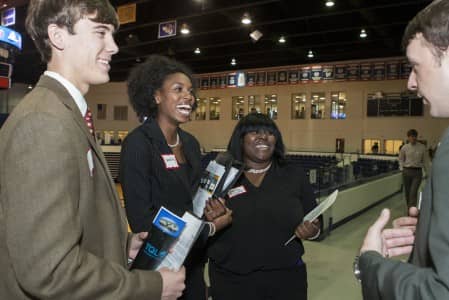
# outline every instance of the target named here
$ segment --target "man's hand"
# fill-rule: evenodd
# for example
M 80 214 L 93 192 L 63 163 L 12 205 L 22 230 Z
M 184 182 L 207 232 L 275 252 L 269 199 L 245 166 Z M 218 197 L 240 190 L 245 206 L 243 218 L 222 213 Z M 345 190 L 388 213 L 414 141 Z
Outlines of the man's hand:
M 393 227 L 396 228 L 406 228 L 411 229 L 414 233 L 416 230 L 416 226 L 418 221 L 419 211 L 416 207 L 410 207 L 409 210 L 409 215 L 407 216 L 398 218 L 393 221 Z
M 318 233 L 320 229 L 320 223 L 319 219 L 315 219 L 313 222 L 306 221 L 297 226 L 295 230 L 295 235 L 299 238 L 305 240 L 305 239 L 309 239 L 315 237 Z
M 418 220 L 419 210 L 415 207 L 410 207 L 409 212 L 409 216 L 402 217 L 398 218 L 393 221 L 393 229 L 385 229 L 382 233 L 384 240 L 386 253 L 391 257 L 402 255 L 408 255 L 411 253 L 415 239 L 414 233 L 415 233 Z
M 386 250 L 385 246 L 383 242 L 382 231 L 388 222 L 390 217 L 390 209 L 383 209 L 380 215 L 373 225 L 371 225 L 364 239 L 362 246 L 360 250 L 360 254 L 367 251 L 376 251 L 382 255 L 387 256 Z
M 183 266 L 179 271 L 175 272 L 170 270 L 166 268 L 161 268 L 159 271 L 161 275 L 162 279 L 162 293 L 161 300 L 174 300 L 180 297 L 182 293 L 185 288 L 185 269 Z
M 148 232 L 139 232 L 141 233 L 133 234 L 132 236 L 129 249 L 128 252 L 128 258 L 134 260 L 136 256 L 144 242 L 144 241 L 148 235 Z

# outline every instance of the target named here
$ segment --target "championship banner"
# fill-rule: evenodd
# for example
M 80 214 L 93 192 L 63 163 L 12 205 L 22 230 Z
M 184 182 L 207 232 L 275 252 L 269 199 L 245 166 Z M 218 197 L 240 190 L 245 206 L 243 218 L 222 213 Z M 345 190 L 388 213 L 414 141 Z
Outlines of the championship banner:
M 247 81 L 246 85 L 251 87 L 255 85 L 256 77 L 256 73 L 254 72 L 248 72 L 247 75 Z
M 347 79 L 351 81 L 359 80 L 360 78 L 360 65 L 358 64 L 349 64 L 347 67 Z
M 209 77 L 202 77 L 201 80 L 201 89 L 205 90 L 208 89 L 209 89 Z
M 266 84 L 266 72 L 258 72 L 256 75 L 256 85 L 261 86 L 267 85 Z
M 223 89 L 226 88 L 227 84 L 227 76 L 225 75 L 221 75 L 219 78 L 219 88 Z
M 288 82 L 287 75 L 287 71 L 278 71 L 277 74 L 277 83 L 281 85 L 289 83 Z
M 323 80 L 333 80 L 334 78 L 334 66 L 330 65 L 325 65 L 327 66 L 323 66 L 323 70 L 322 74 Z
M 267 72 L 267 85 L 276 85 L 276 75 L 277 75 L 275 71 L 270 71 L 272 72 Z
M 379 63 L 375 63 L 373 67 L 373 79 L 376 80 L 384 80 L 385 78 L 385 63 L 381 62 L 383 63 L 377 62 Z
M 410 75 L 412 69 L 410 64 L 406 61 L 402 61 L 401 64 L 400 77 L 407 80 Z
M 335 68 L 335 79 L 339 81 L 346 80 L 347 76 L 347 71 L 346 73 L 347 66 L 345 65 L 336 65 Z
M 227 76 L 227 87 L 234 88 L 237 86 L 237 73 L 233 72 L 235 73 L 229 73 Z
M 311 68 L 309 67 L 302 67 L 300 71 L 300 75 L 301 83 L 308 83 L 311 79 Z
M 290 84 L 297 84 L 298 82 L 298 71 L 296 70 L 290 70 L 288 74 L 288 80 Z
M 372 64 L 370 63 L 364 63 L 360 65 L 360 79 L 363 80 L 371 80 L 373 72 Z
M 319 82 L 322 80 L 322 66 L 312 66 L 311 75 L 311 77 L 314 83 L 318 83 Z
M 399 79 L 399 62 L 395 61 L 392 62 L 387 62 L 386 65 L 386 76 L 387 80 Z
M 217 76 L 213 76 L 215 77 L 210 77 L 210 88 L 212 89 L 216 89 L 218 86 L 218 81 L 219 81 Z

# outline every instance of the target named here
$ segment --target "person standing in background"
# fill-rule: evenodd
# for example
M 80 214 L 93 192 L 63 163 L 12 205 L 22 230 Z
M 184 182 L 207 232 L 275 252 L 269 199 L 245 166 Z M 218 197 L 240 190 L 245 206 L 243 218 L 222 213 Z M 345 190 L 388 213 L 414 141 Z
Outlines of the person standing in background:
M 418 132 L 414 129 L 410 129 L 407 133 L 407 137 L 408 143 L 402 147 L 399 153 L 399 163 L 403 176 L 403 182 L 407 207 L 408 208 L 417 206 L 418 190 L 423 177 L 423 168 L 426 175 L 429 168 L 429 159 L 428 152 L 425 145 L 417 141 Z
M 449 164 L 449 127 L 442 135 L 440 144 L 435 154 L 433 166 L 423 192 L 418 224 L 416 225 L 418 210 L 413 206 L 409 211 L 410 217 L 403 217 L 395 221 L 396 228 L 384 229 L 389 220 L 390 214 L 389 209 L 384 209 L 375 223 L 369 228 L 360 250 L 360 257 L 356 258 L 354 266 L 355 275 L 361 280 L 364 299 L 381 299 L 434 300 L 449 299 L 449 186 L 448 182 Z M 421 95 L 425 104 L 430 104 L 430 113 L 433 117 L 444 118 L 449 117 L 449 0 L 437 0 L 430 4 L 416 15 L 406 28 L 403 40 L 403 45 L 412 68 L 408 82 L 408 89 Z M 409 261 L 387 259 L 395 255 L 411 254 Z
M 115 10 L 107 0 L 32 0 L 29 4 L 25 27 L 48 67 L 36 86 L 16 107 L 0 131 L 0 231 L 0 299 L 112 299 L 173 300 L 180 296 L 184 288 L 185 269 L 175 272 L 164 270 L 159 272 L 141 271 L 128 271 L 128 259 L 134 259 L 147 233 L 128 235 L 125 216 L 103 154 L 93 135 L 92 117 L 84 97 L 91 85 L 109 82 L 110 58 L 119 51 L 113 36 L 119 25 Z

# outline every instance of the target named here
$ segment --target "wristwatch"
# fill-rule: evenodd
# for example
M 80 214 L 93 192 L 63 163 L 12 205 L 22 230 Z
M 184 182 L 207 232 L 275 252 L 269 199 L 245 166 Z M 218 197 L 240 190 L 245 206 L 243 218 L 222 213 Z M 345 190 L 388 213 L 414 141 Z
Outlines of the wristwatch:
M 354 260 L 353 265 L 353 271 L 354 275 L 358 282 L 361 282 L 361 272 L 359 268 L 359 260 L 360 256 L 358 255 L 357 255 Z

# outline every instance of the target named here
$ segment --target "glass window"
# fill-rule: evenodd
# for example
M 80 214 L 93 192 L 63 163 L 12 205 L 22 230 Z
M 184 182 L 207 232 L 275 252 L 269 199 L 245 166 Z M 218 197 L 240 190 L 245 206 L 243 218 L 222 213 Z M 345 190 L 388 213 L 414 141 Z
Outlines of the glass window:
M 294 119 L 305 119 L 306 99 L 306 94 L 304 93 L 296 93 L 291 95 L 291 118 Z
M 195 111 L 195 120 L 206 120 L 207 101 L 207 99 L 205 98 L 198 98 L 196 99 L 197 103 L 197 107 Z
M 115 131 L 104 131 L 103 133 L 104 139 L 104 143 L 102 144 L 109 145 L 116 143 L 115 142 Z
M 107 112 L 106 114 L 107 105 L 105 104 L 97 104 L 97 119 L 101 120 L 105 120 L 106 118 Z
M 366 154 L 376 154 L 380 153 L 380 140 L 378 139 L 364 139 L 363 142 L 363 153 Z
M 209 119 L 212 120 L 219 120 L 220 118 L 220 109 L 221 99 L 217 97 L 210 97 L 209 100 L 210 100 L 209 107 Z
M 117 144 L 121 144 L 127 135 L 128 133 L 128 131 L 118 131 L 117 134 Z
M 244 97 L 242 96 L 233 96 L 232 99 L 232 119 L 234 120 L 238 120 L 242 118 L 245 114 L 244 109 Z
M 264 110 L 263 109 L 259 95 L 252 95 L 248 96 L 248 112 L 251 113 L 260 113 Z
M 128 120 L 128 106 L 114 106 L 114 120 L 119 120 L 124 121 Z
M 347 101 L 345 92 L 331 92 L 331 119 L 346 119 L 346 101 Z
M 278 101 L 277 96 L 276 94 L 272 94 L 270 95 L 265 95 L 264 99 L 265 109 L 265 113 L 272 119 L 277 119 L 277 105 Z
M 325 104 L 326 100 L 324 92 L 315 92 L 311 94 L 311 118 L 314 119 L 324 119 L 325 117 Z
M 400 149 L 403 144 L 403 141 L 399 139 L 397 140 L 385 140 L 385 148 L 384 150 L 385 154 L 391 155 L 395 155 L 399 154 Z

